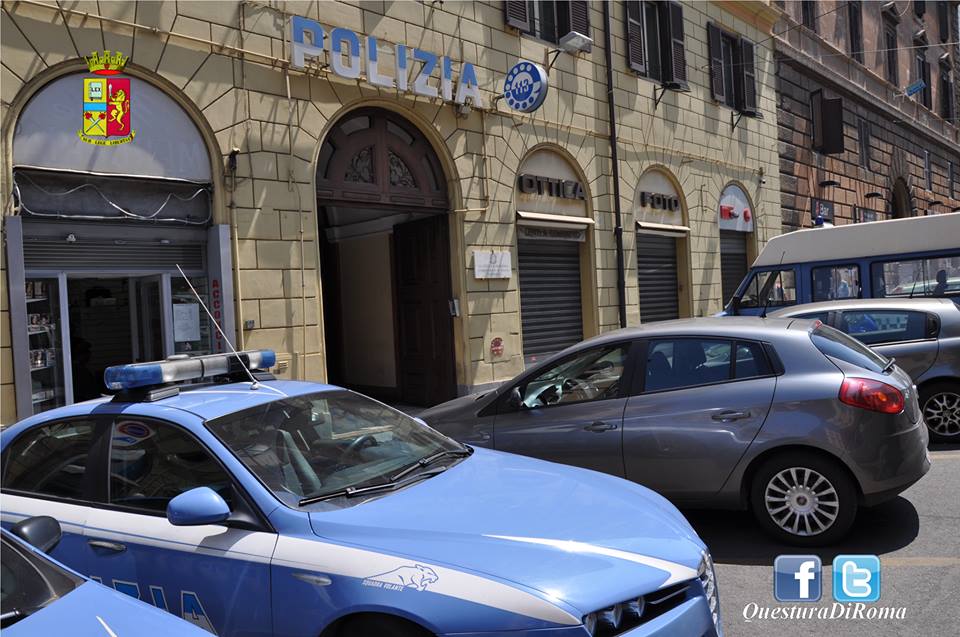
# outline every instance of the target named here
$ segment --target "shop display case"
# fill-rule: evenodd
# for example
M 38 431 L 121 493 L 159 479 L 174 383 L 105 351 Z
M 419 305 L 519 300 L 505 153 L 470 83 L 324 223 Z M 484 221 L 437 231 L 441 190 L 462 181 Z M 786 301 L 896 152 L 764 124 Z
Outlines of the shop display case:
M 67 404 L 67 394 L 64 363 L 60 296 L 60 281 L 56 278 L 33 278 L 25 280 L 25 292 L 27 308 L 27 329 L 31 391 L 31 399 L 34 414 Z

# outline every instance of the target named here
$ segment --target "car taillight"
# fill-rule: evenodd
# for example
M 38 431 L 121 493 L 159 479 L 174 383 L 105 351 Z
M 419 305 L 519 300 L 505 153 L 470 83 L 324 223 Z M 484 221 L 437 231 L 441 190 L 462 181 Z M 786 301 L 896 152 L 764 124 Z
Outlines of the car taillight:
M 861 378 L 845 378 L 840 389 L 839 398 L 843 403 L 856 407 L 889 414 L 898 414 L 904 409 L 904 397 L 901 391 L 885 383 L 871 379 Z

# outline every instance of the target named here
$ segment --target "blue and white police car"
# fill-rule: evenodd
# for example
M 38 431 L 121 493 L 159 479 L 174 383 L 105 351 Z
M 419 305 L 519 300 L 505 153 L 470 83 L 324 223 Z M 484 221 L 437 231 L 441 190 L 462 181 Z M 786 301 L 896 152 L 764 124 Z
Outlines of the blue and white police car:
M 0 433 L 4 526 L 41 513 L 58 518 L 65 532 L 53 555 L 72 568 L 220 635 L 321 637 L 364 636 L 409 637 L 430 635 L 572 637 L 721 634 L 717 586 L 710 554 L 693 529 L 671 504 L 646 488 L 608 475 L 459 444 L 398 411 L 351 391 L 318 383 L 274 380 L 265 371 L 275 363 L 275 353 L 263 350 L 112 367 L 104 375 L 115 396 L 64 407 L 28 418 Z
M 129 635 L 163 635 L 171 637 L 202 637 L 207 634 L 196 627 L 146 604 L 86 578 L 56 562 L 42 552 L 51 549 L 59 540 L 62 530 L 53 518 L 42 516 L 22 520 L 13 531 L 0 530 L 0 629 L 6 637 L 31 637 L 51 635 L 70 635 L 74 637 L 117 637 Z

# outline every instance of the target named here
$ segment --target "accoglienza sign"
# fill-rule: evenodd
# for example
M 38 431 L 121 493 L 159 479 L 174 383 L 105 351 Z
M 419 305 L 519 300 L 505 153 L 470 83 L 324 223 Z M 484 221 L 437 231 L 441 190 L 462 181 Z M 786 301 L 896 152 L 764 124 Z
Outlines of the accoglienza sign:
M 328 53 L 330 66 L 335 74 L 348 79 L 358 79 L 364 66 L 369 84 L 430 97 L 440 97 L 444 100 L 466 105 L 469 99 L 475 107 L 484 107 L 474 64 L 462 62 L 454 93 L 453 61 L 448 57 L 400 44 L 394 44 L 394 67 L 391 74 L 379 65 L 379 41 L 373 36 L 363 36 L 344 28 L 333 28 L 328 37 L 325 29 L 317 21 L 295 15 L 291 20 L 292 35 L 291 66 L 300 69 L 306 68 L 307 58 L 321 58 Z M 430 81 L 439 69 L 439 87 Z M 411 84 L 410 68 L 414 66 L 416 71 Z

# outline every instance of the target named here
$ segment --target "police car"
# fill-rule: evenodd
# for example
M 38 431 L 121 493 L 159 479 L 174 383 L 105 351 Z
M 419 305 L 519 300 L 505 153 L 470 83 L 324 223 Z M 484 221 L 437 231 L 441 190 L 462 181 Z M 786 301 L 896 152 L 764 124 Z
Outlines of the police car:
M 171 637 L 205 637 L 203 631 L 164 612 L 83 577 L 51 559 L 40 550 L 48 551 L 59 541 L 61 530 L 55 519 L 45 516 L 22 519 L 12 531 L 0 530 L 0 627 L 5 637 L 31 637 L 41 635 L 70 635 L 74 637 L 108 637 L 112 635 L 163 635 Z
M 265 635 L 313 637 L 530 634 L 539 637 L 602 637 L 616 635 L 721 635 L 718 594 L 711 557 L 693 529 L 671 504 L 646 488 L 607 475 L 490 450 L 469 448 L 374 400 L 332 385 L 275 380 L 265 371 L 275 363 L 274 352 L 265 350 L 111 367 L 104 377 L 114 396 L 60 408 L 28 418 L 0 433 L 4 526 L 40 513 L 58 518 L 65 532 L 53 555 L 72 568 L 220 635 Z

